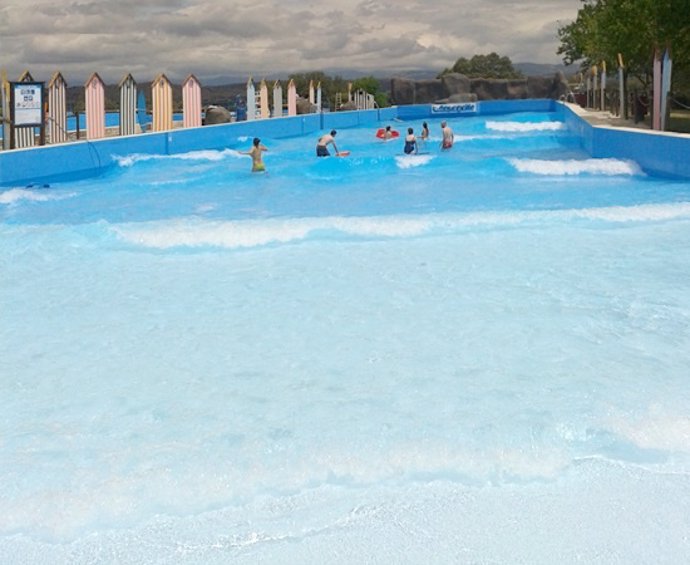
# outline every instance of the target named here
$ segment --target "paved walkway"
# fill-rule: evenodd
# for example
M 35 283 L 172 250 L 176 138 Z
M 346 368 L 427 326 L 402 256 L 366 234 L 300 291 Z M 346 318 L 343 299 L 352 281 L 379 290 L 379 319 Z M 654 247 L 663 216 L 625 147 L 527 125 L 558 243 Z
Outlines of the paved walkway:
M 577 104 L 568 103 L 568 106 L 577 114 L 591 124 L 595 126 L 603 126 L 629 128 L 650 130 L 650 126 L 647 120 L 637 123 L 632 119 L 624 119 L 614 115 L 610 112 L 591 109 L 585 109 Z

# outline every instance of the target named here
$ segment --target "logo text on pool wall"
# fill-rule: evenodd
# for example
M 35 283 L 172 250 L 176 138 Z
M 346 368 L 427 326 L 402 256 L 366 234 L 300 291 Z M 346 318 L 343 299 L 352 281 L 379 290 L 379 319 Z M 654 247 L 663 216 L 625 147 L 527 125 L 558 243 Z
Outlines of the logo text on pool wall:
M 458 104 L 432 104 L 431 109 L 432 113 L 476 113 L 477 109 L 477 103 L 460 103 Z

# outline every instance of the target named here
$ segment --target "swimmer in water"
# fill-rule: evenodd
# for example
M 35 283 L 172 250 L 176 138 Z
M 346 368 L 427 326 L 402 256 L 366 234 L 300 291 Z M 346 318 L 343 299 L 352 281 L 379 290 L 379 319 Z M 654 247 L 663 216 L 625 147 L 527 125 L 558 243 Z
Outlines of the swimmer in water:
M 441 149 L 446 150 L 450 149 L 453 145 L 454 141 L 454 135 L 452 129 L 447 125 L 446 121 L 442 121 L 441 124 L 443 139 L 442 138 Z
M 409 127 L 407 131 L 409 131 L 405 139 L 404 152 L 406 154 L 411 154 L 413 150 L 416 155 L 418 152 L 417 141 L 415 137 L 413 132 L 413 128 Z
M 262 158 L 262 152 L 269 150 L 263 145 L 262 145 L 259 138 L 253 138 L 253 147 L 249 151 L 240 153 L 252 156 L 252 172 L 265 172 L 266 170 L 265 165 Z
M 336 130 L 331 130 L 331 132 L 320 137 L 317 143 L 316 150 L 316 155 L 319 157 L 325 157 L 330 156 L 327 145 L 332 144 L 337 156 L 339 152 L 335 143 Z

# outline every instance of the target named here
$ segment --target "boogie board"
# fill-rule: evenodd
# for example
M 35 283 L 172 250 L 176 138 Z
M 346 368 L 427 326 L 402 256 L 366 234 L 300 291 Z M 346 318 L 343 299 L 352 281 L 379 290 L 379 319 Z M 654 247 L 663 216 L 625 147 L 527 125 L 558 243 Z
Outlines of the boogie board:
M 350 151 L 341 151 L 335 156 L 342 157 L 346 157 L 350 155 Z
M 386 131 L 385 128 L 379 128 L 376 133 L 376 137 L 380 139 L 384 139 Z M 391 139 L 399 137 L 399 132 L 395 130 L 390 131 L 391 135 Z

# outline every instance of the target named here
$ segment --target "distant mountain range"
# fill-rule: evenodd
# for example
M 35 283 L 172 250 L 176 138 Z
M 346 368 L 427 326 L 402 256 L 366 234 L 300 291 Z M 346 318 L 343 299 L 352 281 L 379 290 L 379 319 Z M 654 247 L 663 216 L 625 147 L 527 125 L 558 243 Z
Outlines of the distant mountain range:
M 395 77 L 400 77 L 415 80 L 426 80 L 436 78 L 443 69 L 431 68 L 413 69 L 401 71 L 392 71 L 388 69 L 363 71 L 337 68 L 322 70 L 327 76 L 338 76 L 348 79 L 356 79 L 367 76 L 373 76 L 382 81 Z M 569 68 L 561 64 L 545 64 L 526 62 L 524 63 L 513 63 L 514 67 L 526 76 L 551 76 L 559 71 L 567 75 L 576 73 L 574 66 Z M 246 74 L 234 74 L 211 77 L 204 77 L 201 81 L 204 86 L 224 86 L 230 84 L 245 84 L 250 76 Z M 283 71 L 274 73 L 268 72 L 264 74 L 258 73 L 253 76 L 255 82 L 265 78 L 273 80 L 286 80 L 290 74 Z

